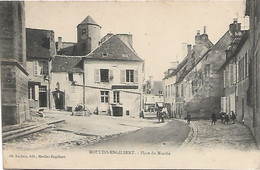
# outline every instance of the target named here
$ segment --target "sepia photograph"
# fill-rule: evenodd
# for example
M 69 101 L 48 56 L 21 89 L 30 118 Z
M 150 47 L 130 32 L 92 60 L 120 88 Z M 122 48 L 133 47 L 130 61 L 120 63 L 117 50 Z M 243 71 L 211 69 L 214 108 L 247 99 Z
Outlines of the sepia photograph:
M 3 169 L 214 169 L 260 169 L 260 66 L 260 0 L 219 0 L 161 1 L 157 0 L 117 1 L 20 1 L 0 1 L 1 110 L 2 152 Z

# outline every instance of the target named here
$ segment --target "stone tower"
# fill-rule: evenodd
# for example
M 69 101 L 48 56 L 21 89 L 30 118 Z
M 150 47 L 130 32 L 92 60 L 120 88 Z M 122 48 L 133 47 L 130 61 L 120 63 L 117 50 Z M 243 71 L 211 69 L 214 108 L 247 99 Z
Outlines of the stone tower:
M 96 23 L 90 16 L 87 16 L 77 27 L 77 34 L 78 52 L 77 50 L 78 55 L 85 55 L 89 53 L 99 45 L 101 37 L 101 26 Z

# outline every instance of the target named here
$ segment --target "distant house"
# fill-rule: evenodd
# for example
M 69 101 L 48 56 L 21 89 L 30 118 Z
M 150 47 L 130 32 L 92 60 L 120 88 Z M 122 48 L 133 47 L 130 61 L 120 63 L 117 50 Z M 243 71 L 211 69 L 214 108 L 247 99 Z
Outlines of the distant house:
M 54 37 L 54 32 L 51 30 L 34 29 L 30 28 L 26 28 L 26 50 L 27 60 L 26 58 L 27 69 L 29 74 L 28 79 L 28 96 L 29 104 L 30 108 L 50 108 L 50 91 L 49 87 L 50 79 L 49 75 L 50 73 L 50 63 L 53 57 L 56 53 Z
M 57 56 L 59 55 L 55 56 L 52 62 L 51 77 L 50 89 L 51 93 L 51 105 L 53 109 L 71 110 L 71 109 L 76 107 L 79 104 L 83 104 L 83 95 L 83 87 L 74 86 L 75 83 L 83 84 L 83 76 L 84 74 L 82 57 L 78 56 Z
M 176 117 L 175 107 L 176 99 L 175 85 L 176 79 L 176 75 L 178 71 L 179 69 L 180 71 L 181 65 L 182 67 L 184 62 L 183 61 L 180 65 L 179 62 L 172 62 L 171 64 L 171 68 L 168 69 L 165 73 L 165 75 L 163 79 L 163 94 L 165 106 L 167 107 L 167 110 L 170 115 L 170 117 Z
M 146 81 L 146 84 L 144 86 L 144 93 L 143 97 L 144 101 L 144 105 L 143 107 L 145 112 L 155 112 L 156 103 L 159 102 L 164 102 L 163 93 L 163 81 L 154 81 L 152 76 L 150 76 L 150 79 Z

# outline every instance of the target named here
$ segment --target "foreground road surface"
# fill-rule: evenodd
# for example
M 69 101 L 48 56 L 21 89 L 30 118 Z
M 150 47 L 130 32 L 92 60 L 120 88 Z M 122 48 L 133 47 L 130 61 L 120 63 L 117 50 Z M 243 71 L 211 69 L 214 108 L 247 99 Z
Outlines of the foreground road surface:
M 125 149 L 130 150 L 128 149 L 141 150 L 139 149 L 146 150 L 151 150 L 169 151 L 173 151 L 175 150 L 184 142 L 188 135 L 190 131 L 190 127 L 185 124 L 178 121 L 173 120 L 171 121 L 170 121 L 166 124 L 162 126 L 158 127 L 145 127 L 139 130 L 125 134 L 121 136 L 105 141 L 101 142 L 97 144 L 87 146 L 84 148 L 91 149 Z

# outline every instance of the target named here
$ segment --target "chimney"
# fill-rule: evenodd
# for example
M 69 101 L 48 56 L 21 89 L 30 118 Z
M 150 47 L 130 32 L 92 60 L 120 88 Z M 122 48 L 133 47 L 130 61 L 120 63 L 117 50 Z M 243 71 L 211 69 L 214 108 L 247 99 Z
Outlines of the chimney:
M 57 51 L 61 51 L 59 50 L 63 48 L 62 45 L 62 37 L 58 37 L 58 44 Z
M 133 45 L 132 42 L 132 34 L 128 33 L 130 34 L 117 34 L 117 37 L 118 35 L 120 39 L 124 42 L 131 45 L 132 46 Z
M 149 76 L 151 87 L 152 90 L 154 87 L 154 85 L 153 76 Z
M 197 30 L 197 33 L 195 37 L 195 44 L 201 44 L 201 41 L 200 30 Z
M 208 35 L 206 33 L 206 26 L 204 26 L 204 32 L 201 36 L 203 42 L 204 40 L 204 42 L 208 40 Z
M 187 52 L 189 56 L 191 54 L 192 46 L 193 45 L 189 44 L 187 46 Z

